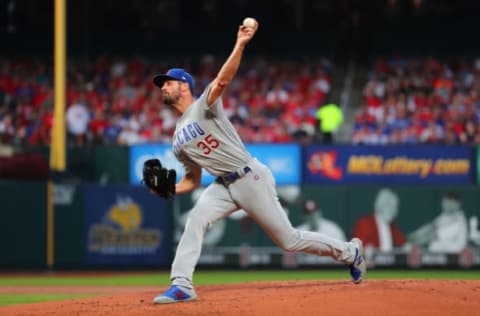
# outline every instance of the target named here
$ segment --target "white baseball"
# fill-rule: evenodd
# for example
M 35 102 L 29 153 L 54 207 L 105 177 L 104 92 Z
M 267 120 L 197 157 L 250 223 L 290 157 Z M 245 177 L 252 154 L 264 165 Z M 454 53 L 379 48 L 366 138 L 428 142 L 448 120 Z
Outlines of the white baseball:
M 243 25 L 251 28 L 254 28 L 256 24 L 256 20 L 254 18 L 248 17 L 243 20 Z

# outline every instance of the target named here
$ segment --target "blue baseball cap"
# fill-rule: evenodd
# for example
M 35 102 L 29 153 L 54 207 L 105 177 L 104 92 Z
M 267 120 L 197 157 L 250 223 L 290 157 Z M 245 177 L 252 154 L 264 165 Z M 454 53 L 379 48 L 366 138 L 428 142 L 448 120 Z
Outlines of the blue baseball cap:
M 183 82 L 188 83 L 189 87 L 193 94 L 194 86 L 194 81 L 192 76 L 182 68 L 173 68 L 168 70 L 166 74 L 160 74 L 155 76 L 153 80 L 155 85 L 161 88 L 166 80 L 175 80 Z

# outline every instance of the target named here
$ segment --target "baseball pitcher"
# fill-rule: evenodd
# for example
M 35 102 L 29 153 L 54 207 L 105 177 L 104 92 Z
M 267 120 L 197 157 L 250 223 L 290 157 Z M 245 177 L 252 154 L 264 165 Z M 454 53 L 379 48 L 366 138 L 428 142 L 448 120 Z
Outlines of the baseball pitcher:
M 360 239 L 355 238 L 348 242 L 343 242 L 320 233 L 297 230 L 291 224 L 279 202 L 274 179 L 270 169 L 249 154 L 236 131 L 223 111 L 222 95 L 236 74 L 246 45 L 254 36 L 258 28 L 256 20 L 253 26 L 243 25 L 239 26 L 235 45 L 230 55 L 214 79 L 196 101 L 193 96 L 194 81 L 191 75 L 182 68 L 171 68 L 167 73 L 155 76 L 154 82 L 161 90 L 164 103 L 181 113 L 173 137 L 173 150 L 178 160 L 185 166 L 185 176 L 176 184 L 176 170 L 166 170 L 158 159 L 148 160 L 144 166 L 144 183 L 152 191 L 164 198 L 170 198 L 177 194 L 189 192 L 199 187 L 203 168 L 215 176 L 216 180 L 206 188 L 188 215 L 185 229 L 178 246 L 171 270 L 172 285 L 166 292 L 155 297 L 153 302 L 157 304 L 189 301 L 197 298 L 193 283 L 193 273 L 201 252 L 202 242 L 205 232 L 212 224 L 241 208 L 261 226 L 277 245 L 287 252 L 304 252 L 321 256 L 328 256 L 347 265 L 354 283 L 360 283 L 365 276 L 366 266 L 363 257 L 363 247 Z

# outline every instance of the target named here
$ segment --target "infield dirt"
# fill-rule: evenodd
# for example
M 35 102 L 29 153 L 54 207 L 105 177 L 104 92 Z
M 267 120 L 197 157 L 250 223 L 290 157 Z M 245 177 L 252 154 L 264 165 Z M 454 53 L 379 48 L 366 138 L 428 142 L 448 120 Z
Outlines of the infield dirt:
M 480 281 L 410 280 L 367 280 L 357 286 L 344 281 L 312 281 L 252 282 L 248 283 L 197 287 L 198 301 L 161 305 L 151 305 L 152 298 L 166 288 L 127 286 L 118 287 L 106 286 L 89 287 L 85 286 L 9 286 L 0 287 L 0 294 L 43 293 L 82 293 L 100 295 L 93 298 L 88 298 L 0 307 L 0 316 L 13 315 L 139 315 L 266 315 L 270 316 L 293 315 L 353 315 L 357 316 L 372 315 L 477 315 L 480 308 Z

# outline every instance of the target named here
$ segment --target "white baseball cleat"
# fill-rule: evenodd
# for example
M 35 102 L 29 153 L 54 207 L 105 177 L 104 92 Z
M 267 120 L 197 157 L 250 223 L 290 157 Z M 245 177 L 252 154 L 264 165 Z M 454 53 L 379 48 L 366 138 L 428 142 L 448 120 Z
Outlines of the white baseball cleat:
M 362 241 L 358 238 L 354 238 L 350 241 L 355 245 L 355 257 L 352 263 L 349 265 L 350 273 L 353 283 L 358 284 L 362 281 L 366 274 L 366 263 L 364 257 L 363 249 L 363 245 Z
M 172 285 L 166 292 L 157 296 L 153 299 L 153 304 L 164 304 L 182 302 L 196 300 L 197 296 L 193 288 L 188 288 L 176 285 Z

